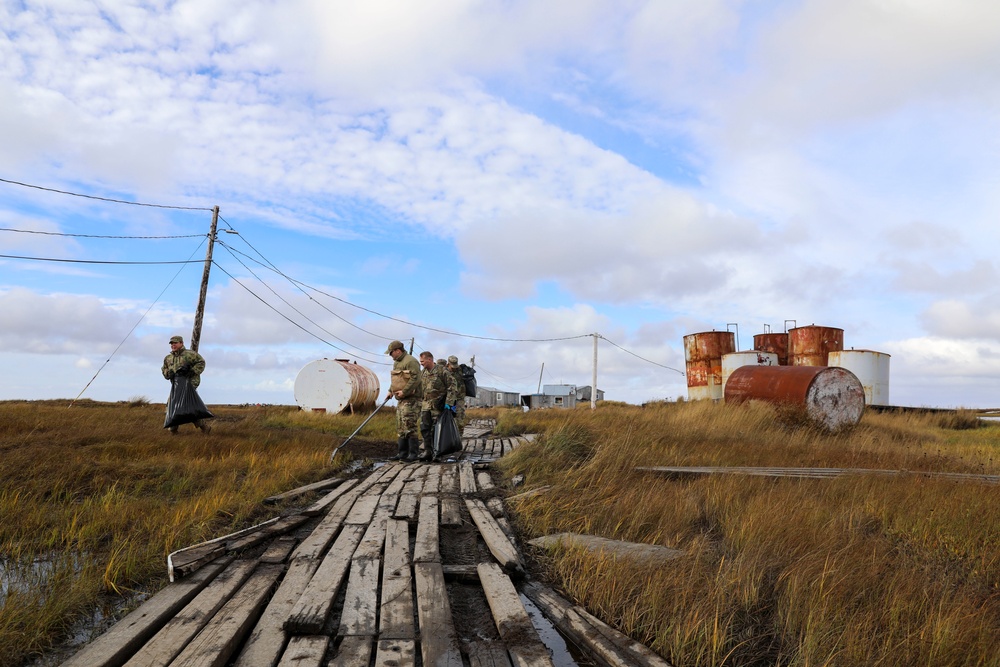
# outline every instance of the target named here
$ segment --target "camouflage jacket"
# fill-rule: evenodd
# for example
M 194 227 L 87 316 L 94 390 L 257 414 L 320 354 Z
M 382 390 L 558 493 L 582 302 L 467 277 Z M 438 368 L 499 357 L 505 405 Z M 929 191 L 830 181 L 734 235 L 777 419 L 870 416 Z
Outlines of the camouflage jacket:
M 206 363 L 203 357 L 198 352 L 181 347 L 179 350 L 173 351 L 166 355 L 161 371 L 164 377 L 169 380 L 177 371 L 183 367 L 188 367 L 191 371 L 190 382 L 193 387 L 198 387 L 200 383 L 200 375 L 204 371 Z
M 393 373 L 398 371 L 403 372 L 409 372 L 411 378 L 402 389 L 403 398 L 399 400 L 406 400 L 421 399 L 423 392 L 423 386 L 421 381 L 422 369 L 418 361 L 412 355 L 405 353 L 393 363 Z
M 428 410 L 436 412 L 443 410 L 447 400 L 453 392 L 453 386 L 449 379 L 450 375 L 441 365 L 435 364 L 430 370 L 422 369 L 421 378 L 423 390 L 423 397 L 422 410 Z

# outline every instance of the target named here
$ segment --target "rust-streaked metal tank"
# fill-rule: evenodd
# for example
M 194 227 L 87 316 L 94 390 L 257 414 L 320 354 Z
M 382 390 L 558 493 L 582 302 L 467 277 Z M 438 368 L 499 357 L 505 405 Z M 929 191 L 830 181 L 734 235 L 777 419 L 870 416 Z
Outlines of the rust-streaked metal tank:
M 723 391 L 726 383 L 732 372 L 741 367 L 753 365 L 758 366 L 778 366 L 778 357 L 776 353 L 753 350 L 748 351 L 739 351 L 723 355 L 721 368 Z
M 802 405 L 810 419 L 830 430 L 856 425 L 860 421 L 865 405 L 865 393 L 860 380 L 848 369 L 836 367 L 802 366 L 744 366 L 733 371 L 725 385 L 725 403 L 738 403 L 749 400 L 760 400 L 776 404 Z
M 814 325 L 793 328 L 788 331 L 788 353 L 789 365 L 796 366 L 827 366 L 829 351 L 843 350 L 844 342 L 844 330 L 839 328 L 818 326 Z
M 868 350 L 852 350 L 831 351 L 829 355 L 829 366 L 845 368 L 855 374 L 861 382 L 864 389 L 866 405 L 874 405 L 885 406 L 889 405 L 889 378 L 890 354 Z
M 370 369 L 344 359 L 328 359 L 324 358 L 309 363 L 301 369 L 294 382 L 294 396 L 297 404 L 304 410 L 333 413 L 363 411 L 374 409 L 379 393 L 379 382 L 377 377 Z
M 785 333 L 764 333 L 754 335 L 753 340 L 754 341 L 753 348 L 755 350 L 777 354 L 778 365 L 789 365 L 788 354 L 788 343 L 789 337 L 787 332 Z
M 734 333 L 729 331 L 713 331 L 684 335 L 686 371 L 689 401 L 707 399 L 720 400 L 723 396 L 722 371 L 722 356 L 735 351 Z

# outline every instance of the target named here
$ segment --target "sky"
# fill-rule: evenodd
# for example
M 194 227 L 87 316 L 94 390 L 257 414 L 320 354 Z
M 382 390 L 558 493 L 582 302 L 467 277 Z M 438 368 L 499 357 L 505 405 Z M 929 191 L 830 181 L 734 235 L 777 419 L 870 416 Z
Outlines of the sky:
M 544 384 L 591 385 L 596 333 L 598 383 L 607 399 L 637 403 L 686 396 L 684 335 L 728 328 L 747 350 L 755 334 L 811 324 L 842 328 L 845 347 L 891 354 L 890 404 L 937 407 L 1000 407 L 1000 4 L 973 0 L 504 0 L 366 0 L 0 1 L 0 399 L 166 400 L 169 388 L 159 369 L 170 335 L 191 336 L 214 206 L 220 211 L 199 350 L 208 362 L 199 393 L 208 404 L 295 404 L 295 377 L 314 359 L 346 358 L 368 367 L 387 388 L 391 339 L 476 365 L 478 384 L 528 395 Z

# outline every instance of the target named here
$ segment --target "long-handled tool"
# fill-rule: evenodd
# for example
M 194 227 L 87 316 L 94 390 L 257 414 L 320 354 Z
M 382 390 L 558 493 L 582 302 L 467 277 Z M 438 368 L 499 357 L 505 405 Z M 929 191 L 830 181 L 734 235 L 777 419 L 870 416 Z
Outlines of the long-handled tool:
M 330 456 L 330 462 L 332 462 L 339 449 L 341 448 L 354 437 L 389 400 L 390 396 L 387 396 L 386 398 L 375 410 L 369 417 L 365 419 L 353 433 L 339 445 L 334 449 Z

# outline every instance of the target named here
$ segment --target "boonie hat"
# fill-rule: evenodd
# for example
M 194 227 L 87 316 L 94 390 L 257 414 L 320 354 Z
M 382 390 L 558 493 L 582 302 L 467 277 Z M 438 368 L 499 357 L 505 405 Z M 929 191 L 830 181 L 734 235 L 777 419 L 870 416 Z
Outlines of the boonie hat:
M 402 350 L 405 349 L 403 343 L 397 340 L 393 340 L 389 345 L 385 353 L 386 354 L 390 354 L 393 350 L 398 349 Z
M 170 343 L 174 343 L 174 342 L 183 344 L 183 338 L 180 336 L 172 336 L 169 341 Z

